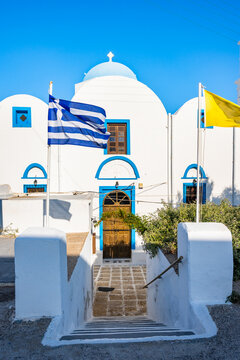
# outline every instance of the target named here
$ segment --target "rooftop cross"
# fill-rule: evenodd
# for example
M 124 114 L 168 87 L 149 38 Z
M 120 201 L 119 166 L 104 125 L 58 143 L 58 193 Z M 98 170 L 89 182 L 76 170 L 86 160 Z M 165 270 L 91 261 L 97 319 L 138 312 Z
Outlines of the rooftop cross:
M 107 56 L 108 56 L 109 60 L 109 62 L 112 62 L 112 58 L 114 57 L 114 54 L 110 51 Z

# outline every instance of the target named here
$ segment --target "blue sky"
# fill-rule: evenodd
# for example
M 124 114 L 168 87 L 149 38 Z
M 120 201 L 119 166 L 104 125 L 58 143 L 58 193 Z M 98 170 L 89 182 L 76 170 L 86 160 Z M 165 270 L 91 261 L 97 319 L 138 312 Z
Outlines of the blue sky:
M 52 80 L 54 84 L 54 96 L 69 99 L 74 95 L 74 84 L 81 81 L 85 72 L 99 63 L 107 60 L 106 54 L 111 50 L 115 55 L 114 60 L 129 66 L 135 73 L 138 79 L 150 87 L 161 99 L 168 112 L 175 112 L 184 102 L 197 95 L 198 82 L 202 82 L 207 89 L 235 102 L 237 98 L 235 80 L 240 77 L 239 70 L 239 47 L 237 43 L 240 39 L 240 1 L 214 0 L 122 0 L 118 2 L 113 0 L 63 1 L 23 1 L 16 1 L 1 2 L 1 13 L 0 32 L 1 36 L 0 65 L 1 84 L 0 89 L 0 100 L 14 94 L 24 93 L 36 96 L 47 102 L 48 81 Z

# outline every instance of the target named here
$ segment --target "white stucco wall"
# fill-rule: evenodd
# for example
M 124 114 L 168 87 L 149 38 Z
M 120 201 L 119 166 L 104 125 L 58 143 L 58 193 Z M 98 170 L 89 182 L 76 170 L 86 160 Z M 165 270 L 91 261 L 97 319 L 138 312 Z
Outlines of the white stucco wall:
M 224 224 L 216 223 L 181 223 L 178 227 L 178 255 L 184 257 L 183 263 L 179 265 L 180 281 L 181 286 L 188 294 L 189 301 L 196 303 L 202 303 L 207 305 L 214 304 L 224 304 L 227 297 L 232 293 L 233 267 L 232 236 L 230 232 Z
M 217 331 L 216 327 L 208 312 L 206 305 L 225 304 L 226 298 L 231 294 L 232 288 L 233 265 L 231 233 L 223 224 L 211 223 L 181 223 L 178 227 L 178 257 L 183 255 L 183 259 L 179 266 L 179 276 L 171 269 L 148 287 L 148 312 L 150 317 L 166 324 L 180 328 L 191 329 L 196 333 L 196 337 L 207 337 L 215 335 Z M 151 280 L 158 275 L 169 266 L 169 263 L 160 250 L 154 258 L 147 257 L 147 281 Z
M 207 183 L 207 201 L 213 201 L 218 203 L 222 199 L 226 197 L 231 201 L 232 173 L 232 163 L 233 145 L 232 140 L 233 128 L 225 128 L 215 127 L 212 129 L 201 129 L 201 164 L 208 178 Z M 185 103 L 177 112 L 173 117 L 173 188 L 174 202 L 182 201 L 183 191 L 183 183 L 192 183 L 192 180 L 181 179 L 187 167 L 192 164 L 197 162 L 197 127 L 198 105 L 198 98 L 193 98 Z M 236 178 L 235 183 L 237 193 L 236 200 L 236 204 L 240 204 L 239 188 L 238 184 L 240 179 L 239 166 L 240 156 L 236 150 Z M 236 149 L 240 141 L 240 129 L 236 129 Z M 202 109 L 205 109 L 205 103 L 202 99 Z
M 67 266 L 66 243 L 66 238 L 64 233 L 56 229 L 36 227 L 32 227 L 23 232 L 15 241 L 15 275 L 16 279 L 15 283 L 16 293 L 16 319 L 28 319 L 41 317 L 45 316 L 49 317 L 56 316 L 61 316 L 66 306 L 67 296 Z
M 93 289 L 92 266 L 92 236 L 90 232 L 81 251 L 81 252 L 71 277 L 68 283 L 68 302 L 64 316 L 63 321 L 63 332 L 67 333 L 73 329 L 83 325 L 84 322 L 89 320 L 92 316 L 92 293 Z
M 56 228 L 65 232 L 89 232 L 89 200 L 77 199 L 79 200 L 50 200 L 50 211 L 49 226 Z M 11 224 L 12 229 L 17 229 L 20 233 L 29 227 L 35 226 L 40 227 L 44 225 L 45 212 L 45 200 L 38 200 L 23 199 L 19 200 L 2 200 L 3 225 L 5 227 Z
M 48 105 L 41 100 L 31 95 L 15 95 L 7 98 L 0 102 L 0 120 L 1 124 L 0 143 L 0 159 L 1 167 L 5 171 L 1 171 L 0 180 L 0 184 L 9 184 L 13 192 L 23 193 L 23 185 L 27 181 L 21 179 L 26 168 L 32 163 L 40 163 L 46 170 L 47 150 L 46 142 L 47 136 L 47 117 Z M 31 107 L 31 122 L 32 126 L 28 128 L 14 127 L 12 125 L 12 107 Z M 33 184 L 34 179 L 28 180 L 27 184 Z M 41 183 L 46 184 L 46 180 L 44 178 Z

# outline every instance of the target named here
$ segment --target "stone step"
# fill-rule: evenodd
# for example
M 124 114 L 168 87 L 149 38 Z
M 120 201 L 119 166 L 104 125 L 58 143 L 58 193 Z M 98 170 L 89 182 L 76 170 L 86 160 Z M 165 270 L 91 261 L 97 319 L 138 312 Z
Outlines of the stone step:
M 108 340 L 126 339 L 126 340 L 147 338 L 160 337 L 178 337 L 190 335 L 194 335 L 194 332 L 190 330 L 186 330 L 178 329 L 173 327 L 169 327 L 161 323 L 157 323 L 151 320 L 147 319 L 133 319 L 129 320 L 125 319 L 123 320 L 107 319 L 99 319 L 97 320 L 93 320 L 87 323 L 79 329 L 75 329 L 72 333 L 65 335 L 61 337 L 60 341 L 83 340 L 103 340 L 110 339 Z

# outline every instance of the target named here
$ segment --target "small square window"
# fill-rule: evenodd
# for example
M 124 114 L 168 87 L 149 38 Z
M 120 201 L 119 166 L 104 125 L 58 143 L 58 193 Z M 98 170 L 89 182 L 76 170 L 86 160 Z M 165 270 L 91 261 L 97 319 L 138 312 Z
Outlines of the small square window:
M 29 107 L 13 107 L 12 110 L 12 126 L 15 127 L 31 127 L 31 108 Z

